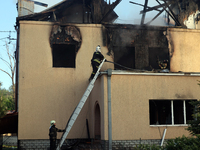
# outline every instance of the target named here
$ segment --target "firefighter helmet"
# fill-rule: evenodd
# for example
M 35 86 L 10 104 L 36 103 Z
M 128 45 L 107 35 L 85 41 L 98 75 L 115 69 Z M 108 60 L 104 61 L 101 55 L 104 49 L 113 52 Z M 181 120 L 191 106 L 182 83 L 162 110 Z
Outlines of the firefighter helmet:
M 56 122 L 57 121 L 53 120 L 49 123 L 52 125 L 54 125 Z
M 101 48 L 99 44 L 96 48 L 96 52 L 101 52 Z

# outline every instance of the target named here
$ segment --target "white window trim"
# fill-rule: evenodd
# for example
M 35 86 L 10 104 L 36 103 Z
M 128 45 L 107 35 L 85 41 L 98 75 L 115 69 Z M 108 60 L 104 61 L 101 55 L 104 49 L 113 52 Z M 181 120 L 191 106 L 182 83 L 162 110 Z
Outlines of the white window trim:
M 186 124 L 179 124 L 171 125 L 167 124 L 169 125 L 150 125 L 150 127 L 167 127 L 165 126 L 171 127 L 169 126 L 174 126 L 178 127 L 179 126 L 184 127 L 185 126 L 186 127 L 190 125 Z
M 171 109 L 172 121 L 172 125 L 174 125 L 174 113 L 173 104 L 173 100 L 171 100 Z
M 183 111 L 184 115 L 184 124 L 186 124 L 186 110 L 185 99 L 183 102 L 183 109 L 184 113 Z
M 150 125 L 150 127 L 159 127 L 174 126 L 178 126 L 176 127 L 181 126 L 186 126 L 187 128 L 188 124 L 186 124 L 186 103 L 185 105 L 186 100 L 182 100 L 183 102 L 183 113 L 184 117 L 183 115 L 184 119 L 184 124 L 174 124 L 174 112 L 173 105 L 173 101 L 174 101 L 176 100 L 171 100 L 171 110 L 172 120 L 172 124 L 160 125 Z

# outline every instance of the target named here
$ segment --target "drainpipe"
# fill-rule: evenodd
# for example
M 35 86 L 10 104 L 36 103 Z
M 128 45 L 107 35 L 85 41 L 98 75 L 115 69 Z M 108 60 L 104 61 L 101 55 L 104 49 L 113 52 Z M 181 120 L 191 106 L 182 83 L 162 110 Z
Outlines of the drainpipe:
M 163 135 L 160 146 L 163 146 L 164 141 L 167 129 L 165 127 Z
M 107 85 L 108 91 L 107 89 L 108 94 L 107 92 L 108 96 L 108 134 L 109 146 L 109 150 L 112 150 L 112 120 L 111 116 L 112 118 L 111 113 L 111 81 L 112 69 L 108 69 L 107 72 Z
M 20 24 L 19 26 L 18 22 L 15 28 L 15 29 L 17 32 L 16 48 L 16 59 L 15 57 L 16 61 L 16 71 L 15 86 L 15 112 L 18 112 L 18 95 L 19 91 L 18 93 L 19 89 L 18 87 L 19 85 L 19 81 L 18 83 L 19 79 L 18 80 L 19 76 L 19 39 L 20 41 L 19 36 Z

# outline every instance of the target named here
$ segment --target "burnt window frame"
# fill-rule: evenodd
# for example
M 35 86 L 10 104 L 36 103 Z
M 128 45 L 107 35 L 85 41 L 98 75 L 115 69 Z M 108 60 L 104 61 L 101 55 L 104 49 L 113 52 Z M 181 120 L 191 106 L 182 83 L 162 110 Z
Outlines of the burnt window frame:
M 160 100 L 150 99 L 149 102 L 149 125 L 152 126 L 185 126 L 189 125 L 187 123 L 188 121 L 193 119 L 192 116 L 193 112 L 191 113 L 192 109 L 193 110 L 192 106 L 193 107 L 190 103 L 190 101 L 197 101 L 197 99 L 183 99 L 173 100 L 175 99 L 171 100 Z M 170 119 L 171 117 L 171 123 L 159 124 L 154 124 L 156 123 L 152 124 L 151 121 L 152 123 L 151 118 L 151 108 L 150 108 L 151 106 L 150 101 L 154 102 L 157 101 L 157 102 L 159 101 L 170 102 L 171 107 L 170 112 L 171 110 L 170 115 L 171 113 Z M 176 108 L 175 109 L 174 104 L 177 102 L 179 102 L 182 101 L 183 111 L 182 113 L 183 117 L 183 123 L 179 123 L 175 122 L 175 115 L 174 111 Z M 189 117 L 188 108 L 189 110 L 191 115 Z M 187 107 L 190 106 L 190 108 Z
M 157 69 L 162 69 L 159 67 L 158 60 L 161 61 L 167 60 L 168 62 L 167 61 L 167 66 L 168 67 L 164 68 L 169 70 L 170 69 L 170 65 L 169 52 L 168 48 L 162 47 L 150 47 L 148 48 L 149 56 L 149 64 L 152 68 Z
M 52 68 L 76 68 L 76 56 L 81 46 L 82 42 L 82 37 L 79 28 L 75 27 L 77 26 L 67 25 L 63 25 L 59 24 L 61 25 L 53 25 L 52 28 L 50 36 L 50 43 L 52 55 Z M 55 66 L 54 63 L 54 46 L 56 45 L 60 45 L 64 47 L 65 47 L 66 44 L 66 47 L 69 46 L 74 47 L 74 49 L 71 53 L 71 50 L 68 49 L 69 51 L 69 55 L 70 55 L 74 58 L 66 57 L 66 63 L 65 61 L 64 63 L 64 57 L 60 56 L 60 57 L 62 60 L 61 62 L 57 61 L 59 65 L 59 63 L 63 62 L 63 65 Z M 61 52 L 63 50 L 65 48 L 62 48 Z M 67 48 L 66 48 L 66 52 L 65 55 L 67 52 Z M 59 58 L 59 53 L 58 56 Z M 71 61 L 73 62 L 68 62 Z M 74 54 L 73 52 L 74 50 Z

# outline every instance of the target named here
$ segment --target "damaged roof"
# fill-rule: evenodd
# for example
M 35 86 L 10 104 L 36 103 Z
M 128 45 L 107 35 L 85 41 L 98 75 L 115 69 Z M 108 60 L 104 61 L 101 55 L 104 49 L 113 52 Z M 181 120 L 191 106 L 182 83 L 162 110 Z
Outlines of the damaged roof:
M 143 6 L 143 8 L 140 12 L 141 15 L 142 13 L 141 25 L 148 25 L 159 16 L 164 12 L 168 15 L 164 16 L 166 17 L 166 23 L 169 25 L 182 26 L 180 27 L 186 28 L 184 21 L 186 21 L 190 15 L 196 13 L 197 10 L 200 10 L 200 1 L 196 0 L 154 0 L 158 3 L 157 5 L 152 7 L 148 6 L 148 0 L 145 0 L 145 5 L 131 1 L 129 2 L 135 5 Z M 145 14 L 153 10 L 157 12 L 157 14 L 156 16 L 152 18 L 152 20 L 146 23 L 144 23 L 145 18 Z M 172 22 L 170 21 L 173 20 Z
M 46 21 L 54 22 L 69 23 L 98 23 L 107 22 L 112 23 L 118 16 L 114 11 L 113 9 L 121 2 L 121 0 L 117 0 L 111 4 L 106 4 L 108 3 L 103 0 L 98 1 L 92 0 L 65 0 L 39 13 L 36 13 L 28 15 L 17 17 L 17 25 L 20 20 Z

